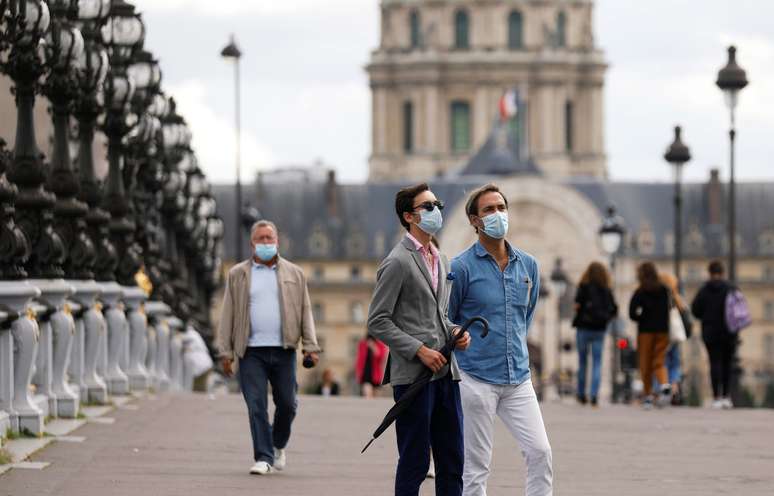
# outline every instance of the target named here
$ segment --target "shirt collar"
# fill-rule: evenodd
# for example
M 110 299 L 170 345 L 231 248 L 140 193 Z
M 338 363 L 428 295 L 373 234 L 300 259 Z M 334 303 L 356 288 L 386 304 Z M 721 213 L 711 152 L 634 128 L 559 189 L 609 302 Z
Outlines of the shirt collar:
M 417 251 L 424 251 L 424 247 L 412 234 L 407 232 L 406 237 L 412 242 L 414 246 Z M 438 257 L 438 250 L 432 242 L 429 244 L 430 252 L 434 257 Z
M 491 256 L 487 250 L 483 246 L 480 241 L 476 241 L 474 247 L 475 253 L 478 257 L 482 257 Z M 505 242 L 509 260 L 510 261 L 518 260 L 519 257 L 516 251 L 510 244 L 507 240 Z
M 256 261 L 252 258 L 249 260 L 251 261 L 251 265 L 253 270 L 267 269 L 274 270 L 276 271 L 278 263 L 279 262 L 275 262 L 273 265 L 269 266 L 255 262 Z

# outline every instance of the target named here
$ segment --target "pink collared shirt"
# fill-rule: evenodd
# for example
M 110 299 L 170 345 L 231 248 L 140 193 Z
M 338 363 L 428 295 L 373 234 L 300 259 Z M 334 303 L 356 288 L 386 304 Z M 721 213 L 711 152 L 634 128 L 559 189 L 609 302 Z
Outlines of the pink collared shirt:
M 413 242 L 417 250 L 421 254 L 432 280 L 433 291 L 437 291 L 438 286 L 439 258 L 439 253 L 432 241 L 429 245 L 429 252 L 414 236 L 407 232 L 407 238 Z

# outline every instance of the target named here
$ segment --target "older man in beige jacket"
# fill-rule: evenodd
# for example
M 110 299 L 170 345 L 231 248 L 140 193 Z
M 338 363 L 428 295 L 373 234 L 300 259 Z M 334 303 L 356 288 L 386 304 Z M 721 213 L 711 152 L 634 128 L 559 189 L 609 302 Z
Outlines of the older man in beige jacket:
M 285 451 L 297 406 L 296 395 L 296 347 L 301 339 L 305 361 L 317 364 L 320 349 L 317 342 L 306 280 L 302 269 L 278 255 L 278 230 L 271 221 L 256 222 L 251 231 L 251 244 L 253 255 L 250 259 L 237 264 L 229 271 L 225 290 L 217 342 L 224 371 L 229 376 L 236 369 L 248 410 L 255 462 L 249 473 L 264 475 L 276 470 L 282 470 L 286 463 Z M 268 421 L 268 384 L 271 384 L 276 409 L 273 424 Z

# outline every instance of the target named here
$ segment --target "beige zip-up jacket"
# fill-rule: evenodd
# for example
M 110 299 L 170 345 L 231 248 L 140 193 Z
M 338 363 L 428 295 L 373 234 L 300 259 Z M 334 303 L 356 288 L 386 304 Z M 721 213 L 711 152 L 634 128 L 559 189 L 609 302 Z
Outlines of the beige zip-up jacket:
M 301 268 L 279 256 L 277 264 L 277 274 L 280 302 L 283 343 L 285 349 L 296 349 L 300 338 L 303 352 L 319 352 L 308 289 L 305 276 Z M 250 318 L 249 307 L 252 260 L 248 259 L 233 266 L 228 273 L 219 327 L 216 337 L 216 344 L 221 358 L 239 359 L 244 356 L 250 333 Z

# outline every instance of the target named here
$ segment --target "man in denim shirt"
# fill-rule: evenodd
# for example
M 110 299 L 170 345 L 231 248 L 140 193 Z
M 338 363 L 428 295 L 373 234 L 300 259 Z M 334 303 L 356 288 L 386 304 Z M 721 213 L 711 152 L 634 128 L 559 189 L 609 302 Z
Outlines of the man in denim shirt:
M 537 262 L 532 256 L 511 246 L 505 239 L 508 226 L 508 203 L 495 184 L 489 184 L 473 192 L 466 205 L 466 212 L 479 237 L 478 241 L 452 261 L 449 277 L 453 282 L 449 306 L 449 318 L 456 323 L 464 322 L 471 317 L 481 315 L 490 322 L 490 334 L 485 340 L 472 340 L 470 348 L 456 354 L 462 377 L 460 388 L 464 417 L 465 458 L 463 480 L 463 496 L 485 496 L 491 458 L 495 414 L 500 417 L 519 444 L 526 460 L 527 469 L 526 496 L 552 495 L 552 454 L 535 392 L 531 383 L 526 335 L 534 315 L 539 289 L 539 274 Z

